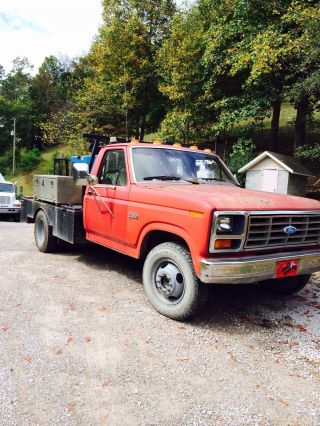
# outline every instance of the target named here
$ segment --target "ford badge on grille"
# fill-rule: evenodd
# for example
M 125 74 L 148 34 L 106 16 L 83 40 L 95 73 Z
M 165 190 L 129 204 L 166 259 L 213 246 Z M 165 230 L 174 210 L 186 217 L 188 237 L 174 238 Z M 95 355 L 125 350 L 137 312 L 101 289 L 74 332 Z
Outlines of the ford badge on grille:
M 291 235 L 296 233 L 297 232 L 297 228 L 293 226 L 288 226 L 283 229 L 283 230 L 287 235 Z

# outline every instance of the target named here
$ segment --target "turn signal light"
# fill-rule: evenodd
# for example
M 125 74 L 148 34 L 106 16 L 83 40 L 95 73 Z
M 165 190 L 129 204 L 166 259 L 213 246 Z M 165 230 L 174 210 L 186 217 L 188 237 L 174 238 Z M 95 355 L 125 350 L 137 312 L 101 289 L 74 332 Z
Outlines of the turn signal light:
M 221 249 L 231 249 L 232 247 L 232 240 L 228 239 L 219 239 L 215 241 L 215 246 L 214 246 L 216 250 Z

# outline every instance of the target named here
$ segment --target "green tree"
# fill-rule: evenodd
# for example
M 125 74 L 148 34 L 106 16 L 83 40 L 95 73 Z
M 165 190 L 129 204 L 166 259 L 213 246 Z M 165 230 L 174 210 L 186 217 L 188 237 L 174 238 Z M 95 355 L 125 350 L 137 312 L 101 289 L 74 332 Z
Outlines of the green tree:
M 34 127 L 35 123 L 32 114 L 32 101 L 30 95 L 30 87 L 32 79 L 30 72 L 32 67 L 26 58 L 16 58 L 13 62 L 12 70 L 0 80 L 0 122 L 1 126 L 0 133 L 0 153 L 8 149 L 12 144 L 12 137 L 11 133 L 13 128 L 13 120 L 15 117 L 17 124 L 16 129 L 17 135 L 20 140 L 20 146 L 31 147 L 33 146 Z
M 306 84 L 309 88 L 308 79 L 315 69 L 319 69 L 318 55 L 313 54 L 314 49 L 318 50 L 319 26 L 319 3 L 307 0 L 283 0 L 276 2 L 262 2 L 258 0 L 247 2 L 240 0 L 229 1 L 213 0 L 198 0 L 201 8 L 213 10 L 210 28 L 207 34 L 207 47 L 205 55 L 205 62 L 212 73 L 209 80 L 209 91 L 214 92 L 218 81 L 223 77 L 238 78 L 236 94 L 222 98 L 222 113 L 226 112 L 227 118 L 236 119 L 231 110 L 236 110 L 240 121 L 249 118 L 251 114 L 258 122 L 272 111 L 271 149 L 277 149 L 277 143 L 281 102 L 290 95 L 297 109 L 295 145 L 304 143 L 306 117 L 311 110 L 310 95 L 306 90 Z M 216 107 L 220 105 L 219 100 Z
M 174 3 L 170 0 L 147 0 L 143 1 L 129 0 L 123 1 L 105 0 L 103 4 L 104 8 L 104 22 L 85 62 L 87 67 L 82 86 L 76 98 L 78 110 L 83 127 L 89 130 L 96 130 L 110 134 L 114 132 L 143 139 L 146 130 L 152 131 L 156 129 L 163 115 L 163 98 L 158 89 L 158 79 L 155 64 L 155 54 L 168 34 L 172 17 L 175 11 Z
M 191 7 L 188 11 L 179 13 L 174 19 L 170 36 L 164 42 L 157 56 L 158 72 L 161 77 L 160 84 L 160 90 L 169 99 L 169 107 L 165 118 L 162 124 L 161 132 L 163 137 L 188 143 L 192 141 L 198 141 L 209 136 L 211 130 L 207 123 L 213 118 L 204 97 L 204 85 L 206 81 L 206 75 L 202 60 L 205 48 L 204 35 L 204 20 L 196 7 Z

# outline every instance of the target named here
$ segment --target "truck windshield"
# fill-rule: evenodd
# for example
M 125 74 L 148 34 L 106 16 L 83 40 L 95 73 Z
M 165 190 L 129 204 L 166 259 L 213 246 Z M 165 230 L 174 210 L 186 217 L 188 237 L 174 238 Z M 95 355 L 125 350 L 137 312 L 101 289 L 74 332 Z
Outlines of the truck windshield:
M 14 187 L 14 185 L 9 183 L 0 183 L 0 193 L 3 192 L 9 193 L 13 193 L 15 192 Z
M 132 151 L 134 172 L 137 182 L 143 182 L 156 180 L 165 181 L 186 181 L 192 183 L 205 183 L 217 181 L 226 181 L 237 184 L 228 170 L 227 170 L 216 156 L 200 152 L 161 148 L 136 147 Z

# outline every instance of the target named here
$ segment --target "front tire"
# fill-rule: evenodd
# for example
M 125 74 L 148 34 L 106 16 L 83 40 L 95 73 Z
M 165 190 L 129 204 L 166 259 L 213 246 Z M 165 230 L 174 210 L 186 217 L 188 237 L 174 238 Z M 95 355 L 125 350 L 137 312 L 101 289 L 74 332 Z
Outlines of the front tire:
M 35 221 L 34 230 L 35 241 L 38 249 L 40 252 L 47 253 L 54 252 L 57 246 L 58 242 L 58 238 L 52 235 L 52 228 L 49 224 L 47 216 L 43 210 L 40 210 L 37 214 Z
M 143 281 L 145 292 L 152 306 L 161 314 L 175 320 L 182 321 L 190 318 L 198 312 L 205 302 L 207 297 L 207 287 L 200 282 L 195 274 L 192 260 L 189 251 L 180 245 L 172 242 L 168 242 L 156 246 L 148 255 L 145 261 L 143 269 Z
M 289 277 L 277 279 L 270 280 L 262 282 L 261 283 L 262 288 L 272 293 L 276 294 L 287 295 L 291 295 L 296 293 L 303 289 L 306 286 L 310 279 L 311 275 L 310 274 L 306 275 L 298 275 L 293 277 Z

